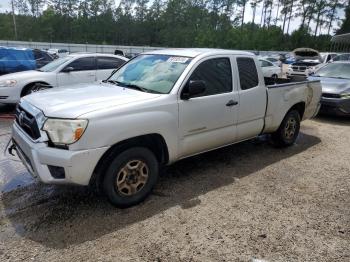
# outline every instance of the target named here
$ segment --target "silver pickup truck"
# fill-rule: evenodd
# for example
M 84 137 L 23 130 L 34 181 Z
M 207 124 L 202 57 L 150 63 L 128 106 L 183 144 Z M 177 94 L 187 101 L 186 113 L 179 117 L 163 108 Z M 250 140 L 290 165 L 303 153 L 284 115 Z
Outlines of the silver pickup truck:
M 312 117 L 318 112 L 321 94 L 321 86 L 319 81 L 315 81 L 266 85 L 256 57 L 250 53 L 239 51 L 207 49 L 167 49 L 142 54 L 131 60 L 106 80 L 95 84 L 84 84 L 79 87 L 69 87 L 43 91 L 22 98 L 17 108 L 10 150 L 15 149 L 29 172 L 45 183 L 88 185 L 95 185 L 103 191 L 111 203 L 120 207 L 126 207 L 137 204 L 148 196 L 157 181 L 160 167 L 197 154 L 256 137 L 262 134 L 270 134 L 275 144 L 279 146 L 291 146 L 298 136 L 301 121 Z

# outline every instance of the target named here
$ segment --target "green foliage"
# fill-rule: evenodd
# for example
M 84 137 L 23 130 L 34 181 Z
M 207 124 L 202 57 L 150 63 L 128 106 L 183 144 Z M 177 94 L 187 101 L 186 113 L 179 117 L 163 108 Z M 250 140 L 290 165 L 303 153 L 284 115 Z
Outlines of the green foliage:
M 117 8 L 113 0 L 14 0 L 15 4 L 18 40 L 33 41 L 109 44 L 162 46 L 167 47 L 208 47 L 251 50 L 290 50 L 297 47 L 306 46 L 326 51 L 331 36 L 317 34 L 322 28 L 330 30 L 333 24 L 339 19 L 337 15 L 338 11 L 345 6 L 344 0 L 322 0 L 322 5 L 315 4 L 315 0 L 224 0 L 122 0 Z M 14 30 L 12 13 L 0 13 L 0 39 L 14 40 Z M 242 23 L 245 9 L 249 5 L 254 8 L 263 6 L 261 23 L 255 19 L 248 23 Z M 289 34 L 287 25 L 295 17 L 300 17 L 302 21 L 301 28 Z M 349 32 L 350 9 L 346 8 L 346 17 L 340 30 L 342 32 Z M 317 30 L 309 28 L 311 20 L 317 25 Z M 272 9 L 278 5 L 278 13 L 273 14 Z M 325 23 L 327 19 L 332 21 Z
M 347 7 L 345 11 L 345 17 L 343 21 L 342 20 L 342 25 L 338 31 L 337 30 L 337 34 L 339 34 L 350 33 L 350 0 L 348 0 Z

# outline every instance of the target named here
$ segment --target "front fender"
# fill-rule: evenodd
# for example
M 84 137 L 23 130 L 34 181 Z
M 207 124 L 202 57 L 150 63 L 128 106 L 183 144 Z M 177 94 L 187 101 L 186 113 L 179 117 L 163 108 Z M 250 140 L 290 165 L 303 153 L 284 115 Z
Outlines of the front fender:
M 89 122 L 85 132 L 81 139 L 70 147 L 71 150 L 99 148 L 99 147 L 112 146 L 127 139 L 149 134 L 158 134 L 162 136 L 167 144 L 169 156 L 169 162 L 173 162 L 177 158 L 178 146 L 178 132 L 177 105 L 169 106 L 164 110 L 156 110 L 140 112 L 134 112 L 126 114 L 110 114 L 92 118 L 88 118 Z

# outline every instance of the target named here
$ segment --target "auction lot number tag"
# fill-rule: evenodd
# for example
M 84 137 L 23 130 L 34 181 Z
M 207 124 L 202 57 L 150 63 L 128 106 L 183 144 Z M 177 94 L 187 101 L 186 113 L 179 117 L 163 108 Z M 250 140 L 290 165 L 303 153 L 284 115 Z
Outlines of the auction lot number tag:
M 169 57 L 167 61 L 167 62 L 180 63 L 185 63 L 189 60 L 188 59 L 187 57 Z

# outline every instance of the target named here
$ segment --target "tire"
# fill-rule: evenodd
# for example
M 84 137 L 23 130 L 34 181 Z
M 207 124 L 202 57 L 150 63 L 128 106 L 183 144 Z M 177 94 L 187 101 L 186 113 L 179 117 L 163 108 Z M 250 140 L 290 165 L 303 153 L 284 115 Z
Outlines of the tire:
M 34 83 L 32 84 L 26 88 L 27 89 L 23 92 L 23 96 L 25 96 L 42 90 L 48 89 L 48 87 L 47 86 L 40 83 Z
M 287 113 L 282 122 L 280 126 L 276 132 L 272 134 L 272 141 L 275 146 L 280 147 L 286 147 L 290 146 L 294 144 L 299 134 L 300 126 L 300 116 L 299 112 L 295 110 L 292 110 Z
M 121 152 L 111 161 L 103 179 L 102 188 L 110 203 L 115 206 L 121 208 L 126 208 L 137 204 L 143 201 L 152 191 L 158 179 L 159 173 L 159 164 L 155 155 L 149 149 L 142 147 L 133 147 Z
M 275 80 L 279 79 L 278 78 L 278 75 L 277 74 L 273 74 L 271 77 Z

